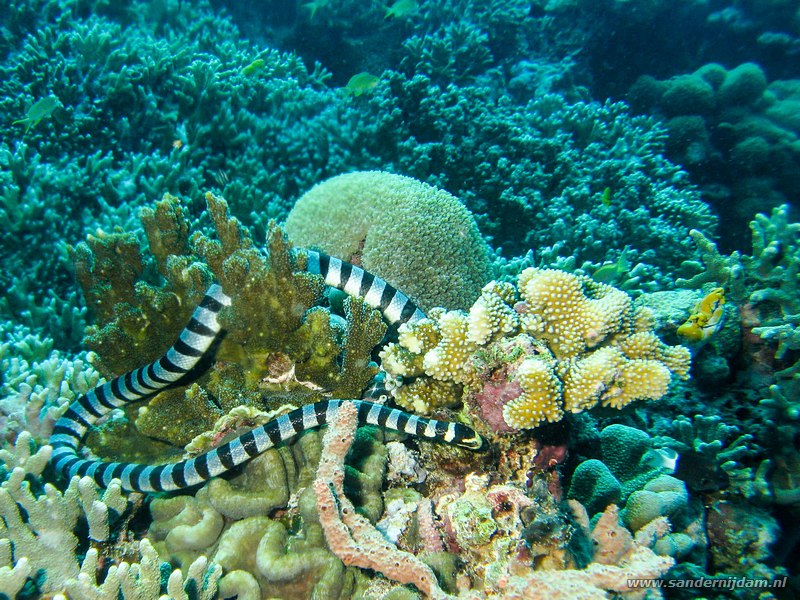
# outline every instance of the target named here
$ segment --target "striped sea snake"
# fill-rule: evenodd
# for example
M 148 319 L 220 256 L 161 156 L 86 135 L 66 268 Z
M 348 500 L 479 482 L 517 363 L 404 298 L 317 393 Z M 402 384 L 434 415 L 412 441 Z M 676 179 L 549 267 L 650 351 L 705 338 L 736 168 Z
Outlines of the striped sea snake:
M 127 373 L 99 386 L 75 400 L 56 423 L 50 441 L 53 450 L 51 461 L 55 469 L 70 479 L 73 475 L 90 476 L 100 487 L 107 487 L 113 478 L 119 479 L 123 489 L 146 492 L 178 490 L 196 485 L 227 472 L 276 445 L 291 439 L 304 431 L 320 427 L 330 421 L 344 400 L 330 400 L 307 405 L 279 417 L 205 453 L 184 461 L 157 465 L 101 461 L 81 458 L 77 452 L 86 433 L 100 417 L 123 405 L 144 399 L 178 382 L 205 356 L 221 329 L 217 319 L 218 313 L 232 302 L 218 284 L 212 284 L 177 340 L 163 356 L 150 364 Z M 424 317 L 424 313 L 406 296 L 381 279 L 356 266 L 315 251 L 307 251 L 307 272 L 321 275 L 327 284 L 364 299 L 366 303 L 381 311 L 391 325 L 414 322 Z M 359 422 L 476 450 L 482 448 L 482 439 L 474 430 L 462 424 L 428 419 L 364 400 L 351 400 L 357 406 Z

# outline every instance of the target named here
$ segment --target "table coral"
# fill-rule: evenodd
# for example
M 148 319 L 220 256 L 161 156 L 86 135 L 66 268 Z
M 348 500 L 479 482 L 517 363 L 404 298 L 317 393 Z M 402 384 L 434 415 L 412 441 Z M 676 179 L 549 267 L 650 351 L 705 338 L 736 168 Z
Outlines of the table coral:
M 412 178 L 383 172 L 357 172 L 338 176 L 318 184 L 299 199 L 287 218 L 286 231 L 296 243 L 310 247 L 319 247 L 322 251 L 362 267 L 402 290 L 424 310 L 439 306 L 465 309 L 473 302 L 490 276 L 488 249 L 470 212 L 451 194 Z
M 463 398 L 477 423 L 495 434 L 536 427 L 542 423 L 559 421 L 566 412 L 578 413 L 599 404 L 621 409 L 636 400 L 655 400 L 666 394 L 672 375 L 688 378 L 690 355 L 686 347 L 665 345 L 652 331 L 653 319 L 647 308 L 636 308 L 627 293 L 585 277 L 548 269 L 528 268 L 520 274 L 516 288 L 508 283 L 490 282 L 468 313 L 436 311 L 418 323 L 401 325 L 397 342 L 388 345 L 380 354 L 389 378 L 387 385 L 400 406 L 427 413 L 438 407 L 455 406 Z

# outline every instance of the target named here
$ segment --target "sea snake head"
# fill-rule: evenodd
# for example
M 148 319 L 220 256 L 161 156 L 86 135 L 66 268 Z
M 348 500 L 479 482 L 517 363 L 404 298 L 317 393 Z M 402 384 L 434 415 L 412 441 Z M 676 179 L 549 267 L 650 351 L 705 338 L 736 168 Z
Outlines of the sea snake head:
M 484 446 L 483 438 L 474 430 L 464 425 L 457 423 L 454 424 L 455 432 L 455 438 L 453 441 L 454 444 L 474 451 L 481 450 Z

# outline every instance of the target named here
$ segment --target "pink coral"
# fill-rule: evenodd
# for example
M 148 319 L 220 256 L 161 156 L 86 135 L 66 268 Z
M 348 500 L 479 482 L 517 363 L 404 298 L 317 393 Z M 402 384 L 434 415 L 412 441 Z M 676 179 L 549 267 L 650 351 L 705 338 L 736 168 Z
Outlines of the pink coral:
M 366 518 L 359 514 L 344 493 L 345 458 L 353 442 L 357 425 L 357 409 L 353 403 L 343 402 L 324 437 L 322 456 L 313 486 L 316 495 L 320 523 L 323 528 L 326 540 L 332 552 L 346 564 L 377 571 L 386 577 L 404 584 L 412 584 L 431 598 L 447 598 L 447 594 L 440 588 L 433 572 L 427 565 L 413 555 L 390 544 Z

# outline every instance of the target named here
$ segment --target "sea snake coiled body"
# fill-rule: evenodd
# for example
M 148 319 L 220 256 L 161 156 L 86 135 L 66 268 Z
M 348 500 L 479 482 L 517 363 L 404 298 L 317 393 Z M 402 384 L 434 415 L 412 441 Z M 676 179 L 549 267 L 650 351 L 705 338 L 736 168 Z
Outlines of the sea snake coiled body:
M 105 383 L 75 400 L 56 423 L 50 440 L 53 450 L 51 461 L 57 471 L 69 478 L 75 475 L 91 477 L 100 487 L 107 487 L 113 478 L 120 479 L 123 489 L 148 492 L 177 490 L 196 485 L 231 470 L 279 443 L 289 440 L 304 431 L 322 426 L 332 419 L 344 400 L 331 400 L 305 406 L 275 419 L 207 452 L 189 460 L 159 465 L 99 461 L 81 458 L 77 453 L 83 438 L 98 419 L 112 410 L 128 403 L 144 399 L 176 383 L 204 357 L 221 329 L 216 316 L 232 302 L 219 285 L 214 284 L 208 290 L 176 342 L 160 359 Z M 380 310 L 391 324 L 415 321 L 425 316 L 410 299 L 387 283 L 356 266 L 320 253 L 308 251 L 308 272 L 323 275 L 327 284 L 361 297 L 370 305 Z M 462 424 L 424 418 L 378 404 L 361 400 L 352 400 L 358 410 L 359 422 L 474 449 L 480 449 L 483 441 L 476 432 Z

